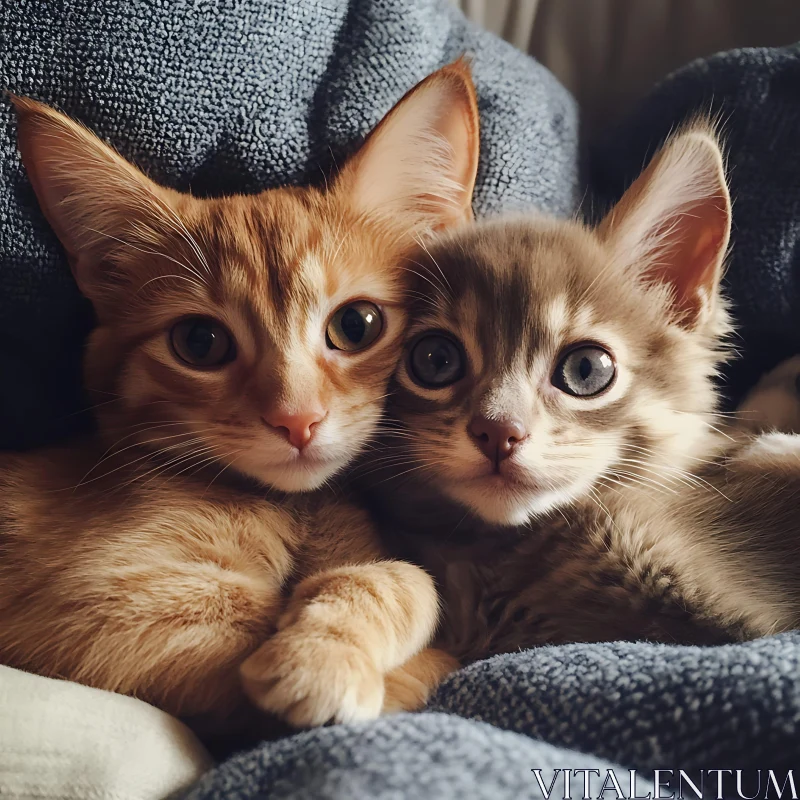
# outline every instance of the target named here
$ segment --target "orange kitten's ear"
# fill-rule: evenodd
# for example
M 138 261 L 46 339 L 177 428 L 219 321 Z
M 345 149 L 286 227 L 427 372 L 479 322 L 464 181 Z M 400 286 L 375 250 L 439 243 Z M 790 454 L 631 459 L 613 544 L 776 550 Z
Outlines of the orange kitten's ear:
M 113 274 L 112 253 L 144 230 L 147 220 L 163 214 L 174 193 L 155 184 L 84 127 L 43 104 L 25 98 L 11 97 L 19 115 L 18 138 L 23 162 L 44 214 L 65 248 L 76 279 L 83 293 L 93 300 L 106 284 L 120 279 Z
M 687 327 L 694 327 L 708 318 L 714 310 L 731 228 L 731 202 L 725 178 L 723 160 L 716 137 L 709 127 L 698 125 L 674 136 L 633 184 L 600 227 L 600 234 L 611 246 L 615 261 L 640 269 L 647 279 L 667 284 L 671 290 L 675 310 L 681 323 Z
M 479 148 L 479 120 L 475 90 L 467 63 L 460 59 L 427 77 L 403 97 L 375 128 L 361 148 L 345 166 L 337 182 L 337 190 L 346 193 L 358 213 L 381 217 L 401 231 L 412 233 L 440 229 L 472 219 L 471 204 L 478 164 Z

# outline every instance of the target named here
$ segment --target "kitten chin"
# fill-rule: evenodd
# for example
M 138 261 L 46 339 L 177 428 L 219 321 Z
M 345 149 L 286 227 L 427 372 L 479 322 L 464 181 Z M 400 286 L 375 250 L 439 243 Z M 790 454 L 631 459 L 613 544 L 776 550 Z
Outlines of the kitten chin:
M 312 491 L 321 487 L 343 469 L 355 457 L 356 451 L 349 449 L 336 457 L 328 453 L 318 455 L 301 455 L 290 461 L 277 465 L 264 465 L 259 462 L 256 453 L 250 464 L 246 462 L 235 465 L 237 471 L 263 484 L 284 492 L 297 493 Z
M 482 479 L 463 482 L 455 481 L 441 484 L 443 492 L 451 499 L 467 508 L 487 522 L 495 525 L 508 527 L 525 525 L 530 520 L 545 516 L 554 510 L 584 496 L 589 487 L 588 483 L 580 484 L 553 489 L 547 489 L 527 483 L 521 483 L 512 478 L 492 475 Z

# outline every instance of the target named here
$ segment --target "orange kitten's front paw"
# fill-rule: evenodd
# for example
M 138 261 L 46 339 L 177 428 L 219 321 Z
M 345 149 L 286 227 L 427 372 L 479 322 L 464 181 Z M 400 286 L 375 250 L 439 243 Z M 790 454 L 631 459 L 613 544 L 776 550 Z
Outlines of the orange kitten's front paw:
M 253 703 L 263 710 L 277 715 L 295 727 L 315 727 L 331 721 L 340 723 L 377 718 L 380 714 L 384 696 L 384 678 L 364 652 L 354 646 L 331 637 L 303 634 L 290 627 L 275 635 L 244 662 L 240 670 L 245 691 Z

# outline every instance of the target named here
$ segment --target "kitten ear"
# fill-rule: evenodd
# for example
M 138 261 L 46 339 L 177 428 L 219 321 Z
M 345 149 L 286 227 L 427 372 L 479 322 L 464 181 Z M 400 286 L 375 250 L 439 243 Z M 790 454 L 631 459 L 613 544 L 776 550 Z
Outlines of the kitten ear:
M 710 127 L 699 125 L 674 136 L 627 191 L 599 228 L 600 235 L 611 245 L 615 261 L 639 270 L 646 280 L 666 284 L 671 291 L 673 308 L 681 325 L 692 328 L 706 320 L 714 311 L 731 229 L 731 203 L 725 177 L 723 159 L 717 139 Z
M 113 269 L 113 252 L 146 227 L 145 219 L 157 217 L 175 193 L 158 186 L 87 129 L 55 110 L 30 99 L 12 97 L 18 116 L 18 141 L 23 163 L 45 216 L 66 250 L 76 280 L 84 295 L 94 300 L 105 285 L 120 279 Z
M 436 230 L 472 220 L 471 202 L 477 172 L 479 151 L 479 119 L 476 95 L 469 67 L 463 58 L 426 77 L 397 103 L 372 132 L 360 149 L 346 164 L 337 182 L 337 189 L 347 194 L 357 213 L 381 217 L 399 230 L 420 233 L 426 230 Z

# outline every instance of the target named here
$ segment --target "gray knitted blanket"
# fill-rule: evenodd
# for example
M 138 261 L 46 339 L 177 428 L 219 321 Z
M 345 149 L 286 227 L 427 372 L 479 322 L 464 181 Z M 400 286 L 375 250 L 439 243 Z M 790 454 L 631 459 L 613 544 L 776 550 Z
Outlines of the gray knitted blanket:
M 462 670 L 443 685 L 425 713 L 384 718 L 369 724 L 318 729 L 239 754 L 206 776 L 186 800 L 331 799 L 415 800 L 419 798 L 509 800 L 546 797 L 553 784 L 552 798 L 583 798 L 586 779 L 590 798 L 658 797 L 653 771 L 661 770 L 661 798 L 678 797 L 680 778 L 686 800 L 698 797 L 679 771 L 708 797 L 717 797 L 718 780 L 722 780 L 723 798 L 781 797 L 772 788 L 769 770 L 782 788 L 791 769 L 797 790 L 800 783 L 800 633 L 740 644 L 709 648 L 630 643 L 556 646 L 493 658 Z M 619 794 L 607 774 L 610 769 L 619 784 Z M 740 770 L 742 796 L 738 791 L 736 770 Z M 783 797 L 794 797 L 788 785 Z M 638 770 L 633 785 L 630 770 Z M 563 780 L 569 770 L 566 793 Z
M 475 206 L 479 215 L 527 205 L 562 214 L 572 212 L 578 195 L 576 108 L 545 69 L 469 24 L 444 0 L 7 0 L 0 2 L 0 87 L 56 104 L 97 131 L 159 181 L 200 194 L 255 190 L 288 182 L 321 180 L 407 88 L 435 68 L 464 51 L 472 53 L 483 121 L 482 156 Z M 774 769 L 780 786 L 800 759 L 800 636 L 786 635 L 743 645 L 703 649 L 638 644 L 572 645 L 499 657 L 462 670 L 442 687 L 427 713 L 382 719 L 373 724 L 320 729 L 263 745 L 220 764 L 190 795 L 192 800 L 263 798 L 520 798 L 545 796 L 554 778 L 552 797 L 583 797 L 585 777 L 595 798 L 610 768 L 622 787 L 601 793 L 606 798 L 631 795 L 628 768 L 641 770 L 638 794 L 647 796 L 655 769 L 685 769 L 696 782 L 702 769 Z M 92 317 L 74 287 L 60 248 L 41 216 L 14 147 L 14 118 L 7 103 L 0 101 L 0 447 L 29 446 L 66 434 L 80 425 L 79 357 Z M 711 96 L 737 112 L 729 117 L 739 198 L 752 191 L 753 203 L 736 202 L 736 237 L 751 269 L 769 275 L 771 260 L 792 264 L 800 190 L 797 145 L 800 140 L 800 84 L 796 52 L 762 53 L 755 59 L 744 54 L 697 66 L 650 106 L 649 115 L 599 149 L 593 174 L 605 197 L 614 197 L 647 147 L 699 98 Z M 751 302 L 734 279 L 731 291 L 743 307 L 756 309 L 761 331 L 775 330 L 768 303 Z M 797 291 L 784 282 L 780 320 L 793 319 Z M 758 180 L 764 163 L 780 191 Z M 740 796 L 729 782 L 724 797 Z

